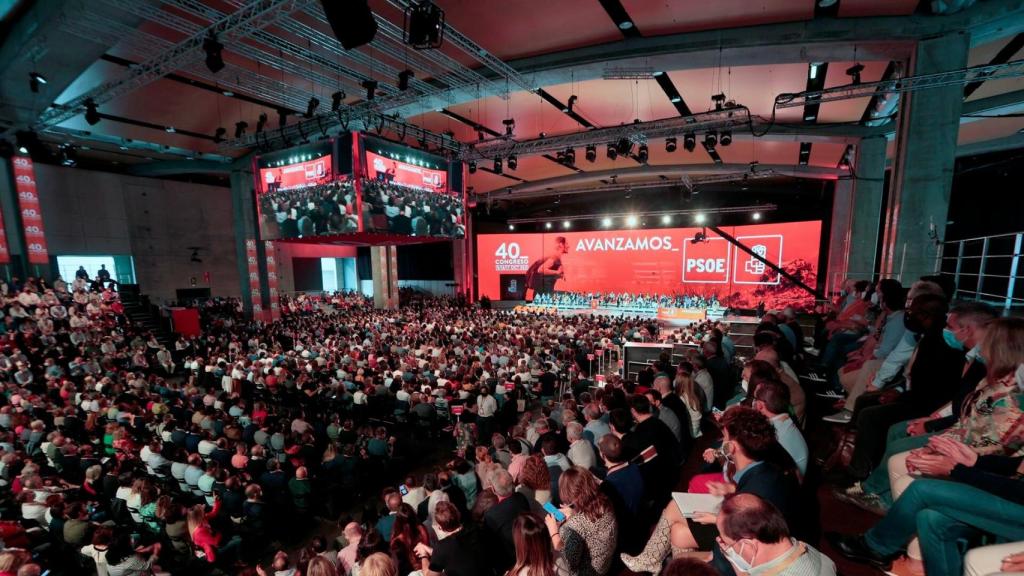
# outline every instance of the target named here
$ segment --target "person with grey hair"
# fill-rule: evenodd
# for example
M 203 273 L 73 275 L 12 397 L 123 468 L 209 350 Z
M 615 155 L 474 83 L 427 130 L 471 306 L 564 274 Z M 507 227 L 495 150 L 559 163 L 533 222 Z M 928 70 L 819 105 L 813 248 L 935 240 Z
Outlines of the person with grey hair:
M 577 422 L 570 422 L 566 427 L 566 433 L 570 446 L 567 456 L 572 465 L 591 470 L 596 466 L 596 455 L 593 447 L 589 441 L 584 437 L 584 429 L 582 425 Z
M 523 494 L 515 491 L 515 483 L 510 474 L 501 468 L 492 472 L 489 479 L 493 491 L 499 501 L 485 512 L 483 518 L 484 542 L 487 547 L 487 557 L 491 559 L 491 564 L 497 573 L 504 573 L 515 563 L 514 523 L 519 514 L 531 511 L 529 501 Z
M 595 447 L 600 441 L 602 437 L 610 432 L 610 428 L 607 422 L 602 419 L 602 409 L 600 403 L 596 402 L 591 402 L 584 406 L 583 415 L 586 422 L 584 429 L 584 435 Z

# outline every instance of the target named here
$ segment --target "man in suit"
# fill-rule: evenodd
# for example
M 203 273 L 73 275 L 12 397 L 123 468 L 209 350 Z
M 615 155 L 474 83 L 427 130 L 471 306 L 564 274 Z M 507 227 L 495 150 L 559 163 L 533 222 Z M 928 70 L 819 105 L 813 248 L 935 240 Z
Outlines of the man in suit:
M 493 471 L 491 478 L 494 493 L 498 498 L 498 503 L 491 507 L 484 515 L 483 520 L 485 544 L 488 548 L 491 564 L 497 573 L 501 574 L 507 571 L 515 562 L 514 521 L 519 514 L 530 511 L 530 504 L 524 495 L 515 491 L 515 483 L 509 473 L 503 469 Z

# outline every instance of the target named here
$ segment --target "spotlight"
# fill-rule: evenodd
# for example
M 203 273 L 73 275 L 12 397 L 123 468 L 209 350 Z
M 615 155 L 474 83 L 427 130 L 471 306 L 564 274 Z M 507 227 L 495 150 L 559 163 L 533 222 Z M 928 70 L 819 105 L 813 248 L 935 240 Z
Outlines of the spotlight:
M 566 164 L 566 161 L 565 152 L 560 150 L 556 152 L 556 161 L 561 164 Z
M 702 230 L 695 233 L 694 237 L 690 240 L 691 244 L 698 244 L 707 241 L 707 236 L 706 231 Z
M 575 152 L 574 148 L 567 148 L 565 152 L 565 161 L 568 166 L 575 166 Z
M 514 118 L 508 118 L 501 121 L 505 127 L 505 136 L 513 136 L 515 127 L 515 122 Z M 543 138 L 544 136 L 540 136 Z
M 409 87 L 409 82 L 412 77 L 414 77 L 414 71 L 407 69 L 400 72 L 398 76 L 398 82 L 397 86 L 400 91 L 406 91 Z
M 610 217 L 606 217 L 602 219 L 601 223 L 603 227 L 607 228 L 611 226 L 612 224 L 612 220 Z
M 475 174 L 477 171 L 477 162 L 474 160 L 470 160 L 468 163 L 468 170 L 470 174 Z
M 305 117 L 308 118 L 312 118 L 315 114 L 315 112 L 321 102 L 315 97 L 311 97 L 308 102 Z
M 343 91 L 338 91 L 332 94 L 332 103 L 331 108 L 332 112 L 337 112 L 340 108 L 343 103 L 343 101 L 346 97 L 346 93 Z
M 762 215 L 760 212 L 753 212 L 751 216 L 753 220 L 758 221 L 761 219 Z
M 567 108 L 563 112 L 572 114 L 574 106 L 578 98 L 576 95 L 571 95 L 567 104 Z
M 551 229 L 552 227 L 552 223 L 550 222 L 546 222 L 545 224 L 545 228 L 547 229 Z
M 378 29 L 378 24 L 368 5 L 367 0 L 351 0 L 344 2 L 338 2 L 327 0 L 321 0 L 326 20 L 330 25 L 335 36 L 345 50 L 350 50 L 373 41 Z
M 857 85 L 861 84 L 862 80 L 861 75 L 864 69 L 864 65 L 860 63 L 856 63 L 855 65 L 847 69 L 846 72 L 847 75 L 851 76 L 852 80 L 852 84 Z
M 571 222 L 567 220 L 565 221 L 563 221 L 563 228 L 566 229 L 567 229 L 571 227 Z
M 507 165 L 509 169 L 513 171 L 517 169 L 518 163 L 517 156 L 513 154 L 510 154 L 507 160 Z
M 606 153 L 608 158 L 614 161 L 617 159 L 618 153 L 616 146 L 613 144 L 608 144 Z
M 706 148 L 711 149 L 715 148 L 717 144 L 717 134 L 715 131 L 711 131 L 706 134 L 704 139 L 703 144 Z
M 40 74 L 36 72 L 31 72 L 29 76 L 30 78 L 29 82 L 30 84 L 30 88 L 33 93 L 38 93 L 41 85 L 47 84 L 46 78 Z
M 621 138 L 616 145 L 617 150 L 620 155 L 627 155 L 632 151 L 633 144 L 630 140 L 626 138 Z
M 366 99 L 370 101 L 374 100 L 375 96 L 375 92 L 378 85 L 378 82 L 374 80 L 366 80 L 361 83 L 362 87 L 366 89 Z
M 692 152 L 695 150 L 696 142 L 696 135 L 691 132 L 684 135 L 684 141 L 683 148 L 688 152 Z
M 405 42 L 417 49 L 439 48 L 443 44 L 445 17 L 444 11 L 429 0 L 419 3 L 413 3 L 405 10 L 404 35 Z
M 632 21 L 628 20 L 624 20 L 617 23 L 620 30 L 627 30 L 632 29 L 634 25 Z
M 694 217 L 694 221 L 699 224 L 702 224 L 706 222 L 706 217 L 705 213 L 697 212 Z
M 637 216 L 633 215 L 630 215 L 626 218 L 625 222 L 628 227 L 634 227 L 638 224 L 638 220 Z
M 234 137 L 237 138 L 244 136 L 245 132 L 249 125 L 244 121 L 240 121 L 236 123 L 235 128 Z
M 207 67 L 211 72 L 216 73 L 226 67 L 222 57 L 222 51 L 224 47 L 218 40 L 215 34 L 211 34 L 203 41 L 203 49 L 205 53 L 205 63 Z
M 638 159 L 641 163 L 646 164 L 649 156 L 648 147 L 646 143 L 639 145 L 637 155 Z
M 213 139 L 214 143 L 219 143 L 224 141 L 224 138 L 227 132 L 226 128 L 222 127 L 218 127 L 215 132 Z
M 597 149 L 595 145 L 591 144 L 586 146 L 585 151 L 585 158 L 588 162 L 592 163 L 596 161 L 597 153 Z
M 666 152 L 671 153 L 677 150 L 677 137 L 670 137 L 665 140 L 665 146 Z
M 732 138 L 731 131 L 722 131 L 719 138 L 719 141 L 722 146 L 728 146 L 732 143 Z
M 724 93 L 714 94 L 712 97 L 713 102 L 716 110 L 722 110 L 727 99 Z
M 265 126 L 268 121 L 268 115 L 265 113 L 261 113 L 258 118 L 258 121 L 256 127 L 256 133 L 260 133 L 264 131 Z
M 495 157 L 493 164 L 493 169 L 494 173 L 499 175 L 503 173 L 502 164 L 502 159 L 499 157 Z
M 97 110 L 97 107 L 95 103 L 92 99 L 88 99 L 85 103 L 86 110 L 85 117 L 86 122 L 90 125 L 94 125 L 98 123 L 101 119 L 100 115 Z
M 515 225 L 513 224 L 509 224 L 508 227 L 509 231 L 514 231 L 515 229 Z
M 661 220 L 663 225 L 664 224 L 666 225 L 671 224 L 672 219 L 671 215 L 663 215 Z

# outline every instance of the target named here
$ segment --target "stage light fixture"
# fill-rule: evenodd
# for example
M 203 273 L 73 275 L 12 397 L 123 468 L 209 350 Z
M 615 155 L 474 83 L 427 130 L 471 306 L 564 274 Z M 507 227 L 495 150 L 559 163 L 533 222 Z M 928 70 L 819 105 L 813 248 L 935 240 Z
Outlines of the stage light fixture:
M 579 98 L 575 95 L 571 95 L 567 102 L 567 106 L 563 111 L 563 112 L 572 114 L 576 102 Z
M 468 172 L 471 174 L 475 174 L 477 171 L 477 162 L 474 160 L 470 160 L 468 163 Z
M 724 107 L 727 98 L 724 93 L 714 94 L 711 98 L 714 104 L 715 110 L 722 110 Z
M 212 73 L 216 73 L 226 67 L 222 57 L 222 52 L 224 47 L 218 40 L 216 35 L 212 33 L 203 41 L 203 49 L 205 53 L 205 62 L 206 66 Z
M 705 223 L 707 218 L 705 214 L 700 212 L 699 212 L 694 215 L 694 221 L 699 224 L 701 224 Z
M 616 145 L 617 150 L 620 155 L 627 155 L 632 151 L 633 143 L 627 138 L 621 138 Z
M 515 231 L 515 225 L 513 224 L 509 224 L 508 226 L 508 230 L 511 231 Z
M 248 124 L 244 121 L 240 121 L 236 123 L 235 128 L 234 137 L 238 138 L 242 137 L 245 133 L 246 129 L 248 128 Z
M 515 124 L 515 118 L 508 118 L 501 121 L 505 128 L 505 136 L 511 136 L 514 134 Z
M 588 162 L 592 163 L 596 161 L 597 153 L 597 149 L 595 145 L 591 144 L 586 146 L 585 151 L 585 158 Z
M 507 165 L 509 169 L 513 171 L 517 169 L 518 163 L 517 156 L 514 154 L 510 154 L 507 160 Z
M 671 215 L 663 215 L 661 220 L 662 224 L 666 225 L 671 224 L 672 219 Z
M 860 63 L 857 63 L 853 66 L 852 66 L 846 70 L 846 74 L 850 76 L 852 80 L 852 84 L 857 85 L 861 84 L 862 80 L 862 76 L 861 75 L 864 69 L 864 65 Z
M 215 131 L 213 138 L 214 143 L 219 143 L 224 141 L 227 131 L 225 127 L 218 127 Z
M 367 44 L 373 40 L 378 30 L 378 26 L 375 18 L 368 5 L 367 0 L 349 0 L 342 2 L 331 0 L 321 0 L 326 20 L 330 25 L 335 36 L 345 50 L 351 50 L 362 45 Z
M 762 215 L 760 212 L 753 212 L 751 216 L 754 221 L 758 221 L 761 219 Z
M 608 217 L 606 217 L 602 219 L 601 223 L 603 227 L 607 228 L 611 226 L 613 221 L 612 222 L 612 218 Z
M 722 146 L 729 146 L 732 142 L 732 136 L 731 131 L 722 131 L 719 138 L 719 141 Z
M 706 231 L 702 230 L 695 233 L 694 237 L 690 240 L 691 244 L 698 244 L 707 241 L 707 236 Z
M 343 103 L 343 101 L 346 97 L 346 93 L 343 91 L 337 91 L 332 94 L 332 103 L 331 108 L 332 112 L 337 112 L 340 108 Z
M 93 100 L 89 99 L 85 103 L 86 110 L 85 117 L 86 122 L 90 125 L 94 125 L 98 123 L 101 119 L 100 115 L 97 109 L 97 106 Z
M 565 152 L 565 161 L 568 166 L 575 166 L 575 152 L 574 148 L 567 148 Z
M 665 146 L 666 152 L 672 153 L 676 151 L 678 145 L 676 137 L 669 137 L 671 138 L 666 138 L 665 142 Z
M 503 173 L 502 164 L 502 159 L 499 157 L 495 157 L 493 164 L 493 169 L 494 173 L 499 175 Z
M 268 115 L 265 113 L 261 113 L 258 118 L 258 121 L 256 127 L 256 133 L 262 133 L 268 121 Z
M 646 164 L 648 160 L 649 156 L 649 151 L 646 142 L 638 147 L 637 158 L 641 163 Z
M 563 221 L 563 228 L 565 229 L 569 229 L 571 226 L 571 222 L 567 220 L 565 221 Z
M 638 224 L 638 220 L 637 216 L 633 215 L 628 215 L 625 221 L 625 222 L 628 227 L 634 227 Z
M 551 229 L 552 227 L 552 223 L 550 222 L 546 222 L 545 224 L 545 228 L 547 229 Z
M 613 144 L 608 144 L 606 153 L 607 157 L 613 161 L 617 159 L 618 153 L 616 146 Z
M 409 86 L 410 79 L 415 76 L 412 70 L 407 69 L 400 72 L 398 76 L 398 80 L 397 87 L 400 91 L 404 91 L 408 90 Z
M 443 42 L 444 34 L 445 15 L 444 11 L 430 0 L 426 0 L 419 3 L 411 3 L 404 12 L 405 20 L 403 25 L 405 42 L 417 49 L 440 48 Z
M 378 85 L 378 82 L 374 80 L 366 80 L 361 83 L 362 87 L 366 89 L 366 100 L 370 101 L 374 100 L 375 96 L 376 89 Z
M 694 152 L 696 145 L 696 137 L 695 133 L 691 132 L 684 135 L 684 141 L 683 145 L 684 149 L 688 152 Z
M 715 131 L 711 131 L 705 134 L 704 142 L 704 146 L 709 149 L 714 149 L 718 143 L 717 134 Z
M 36 72 L 31 72 L 29 75 L 30 90 L 34 93 L 38 93 L 41 85 L 47 84 L 46 78 L 40 74 Z
M 308 102 L 305 117 L 308 118 L 312 118 L 315 114 L 320 102 L 316 97 L 311 97 Z
M 560 150 L 558 152 L 557 150 L 555 157 L 557 162 L 564 165 L 566 162 L 565 152 Z

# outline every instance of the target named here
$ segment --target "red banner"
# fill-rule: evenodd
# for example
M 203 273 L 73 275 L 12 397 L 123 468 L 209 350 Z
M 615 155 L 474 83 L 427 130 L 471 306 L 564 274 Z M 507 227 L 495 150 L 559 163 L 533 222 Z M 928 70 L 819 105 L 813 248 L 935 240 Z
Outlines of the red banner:
M 690 301 L 716 299 L 724 306 L 749 308 L 763 302 L 770 308 L 813 304 L 813 297 L 790 283 L 780 279 L 780 275 L 709 230 L 706 241 L 692 242 L 700 228 L 665 228 L 661 229 L 634 229 L 573 232 L 478 235 L 476 248 L 479 294 L 495 300 L 523 300 L 537 294 L 564 292 L 610 296 L 615 295 L 690 297 Z M 723 228 L 752 250 L 812 286 L 816 285 L 821 229 L 820 221 L 730 226 Z M 694 307 L 684 303 L 675 306 Z
M 267 280 L 270 306 L 269 317 L 270 321 L 277 320 L 280 316 L 277 265 L 274 244 L 270 241 L 265 241 L 265 247 L 267 274 Z
M 28 263 L 33 264 L 49 264 L 48 252 L 36 183 L 33 162 L 28 156 L 15 156 L 12 161 L 14 169 L 15 183 L 19 204 L 28 255 Z M 3 251 L 6 255 L 6 244 Z
M 439 192 L 445 192 L 447 188 L 447 171 L 433 169 L 411 163 L 403 162 L 366 150 L 367 179 L 380 180 L 417 189 Z
M 262 294 L 261 293 L 258 266 L 257 244 L 255 239 L 246 239 L 246 246 L 247 269 L 249 282 L 249 291 L 251 299 L 252 309 L 252 316 L 255 318 L 263 318 Z
M 332 180 L 332 156 L 329 154 L 284 165 L 264 168 L 259 169 L 259 177 L 263 192 L 267 193 L 279 190 L 286 190 L 324 184 Z

